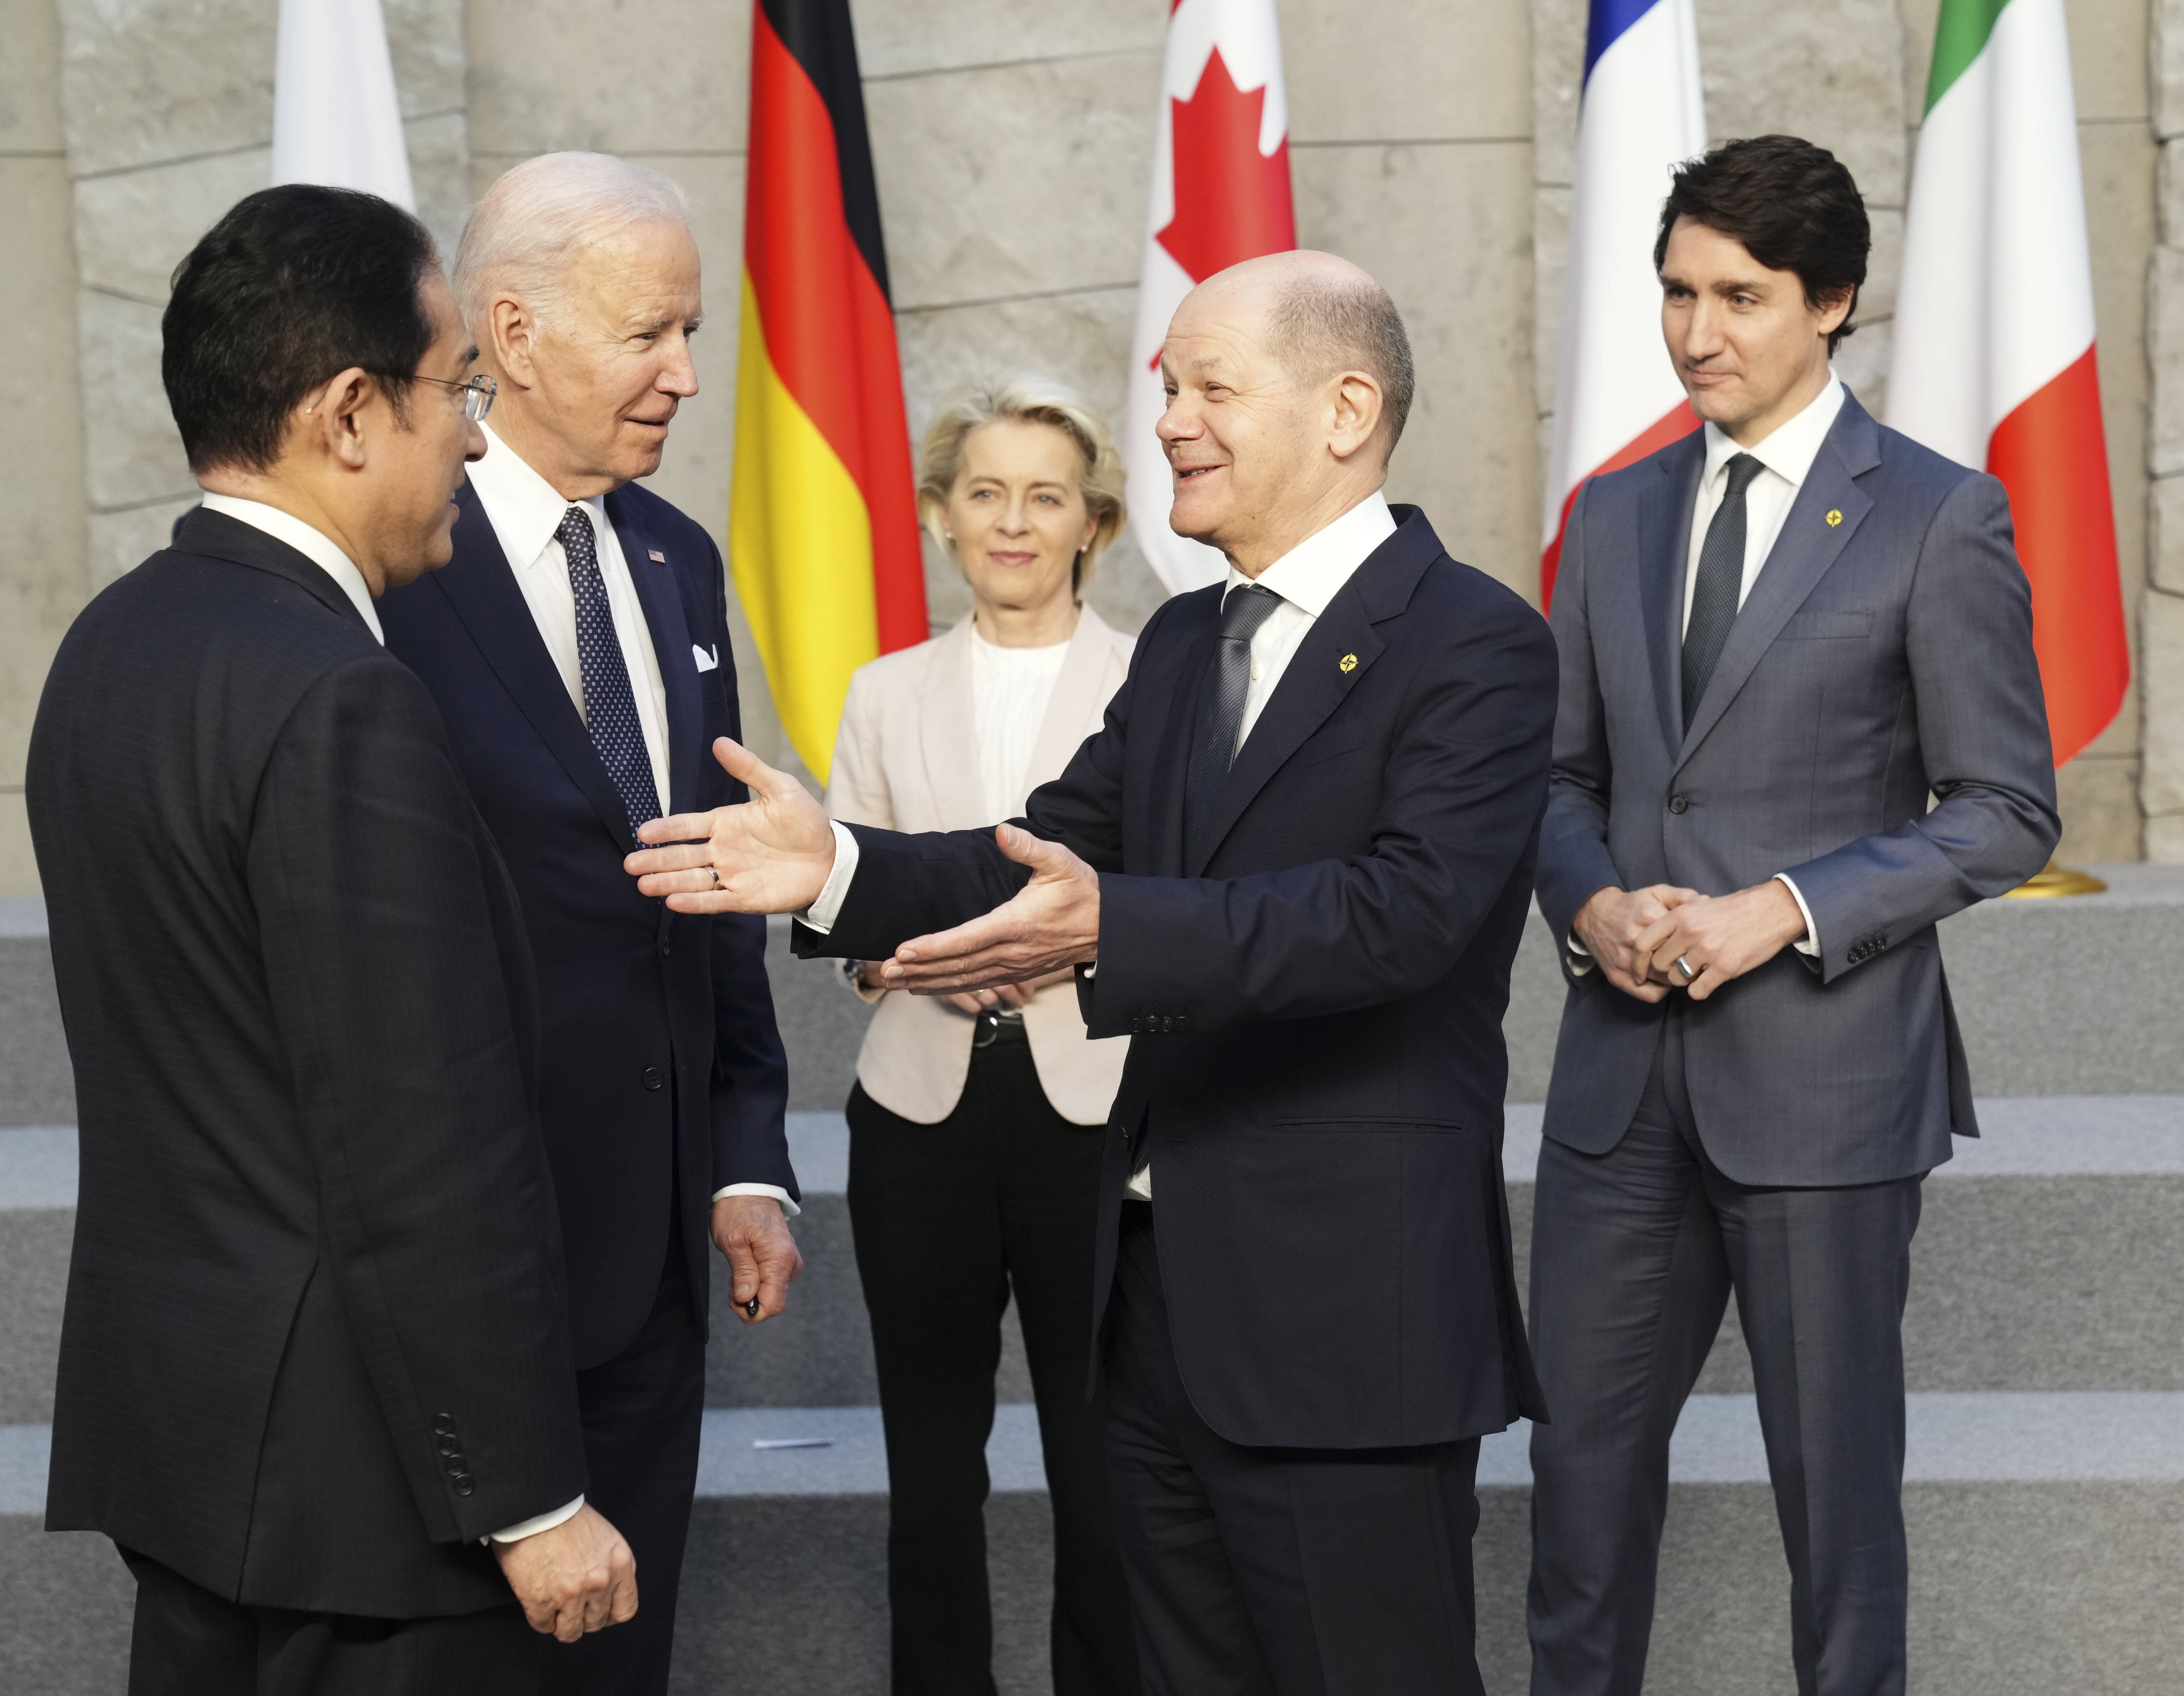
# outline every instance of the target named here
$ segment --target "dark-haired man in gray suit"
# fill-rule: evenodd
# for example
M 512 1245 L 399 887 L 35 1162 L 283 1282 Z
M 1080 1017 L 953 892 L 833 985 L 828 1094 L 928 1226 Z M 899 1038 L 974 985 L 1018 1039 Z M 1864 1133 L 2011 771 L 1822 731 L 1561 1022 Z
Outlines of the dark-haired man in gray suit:
M 1552 614 L 1563 665 L 1552 783 L 1537 874 L 1541 910 L 1566 942 L 1569 985 L 1538 1175 L 1530 1320 L 1552 1424 L 1534 1431 L 1535 1553 L 1529 1599 L 1535 1696 L 1635 1696 L 1643 1681 L 1672 1431 L 1735 1289 L 1748 1343 L 1791 1583 L 1793 1660 L 1800 1696 L 1901 1696 L 1908 1577 L 1900 1502 L 1904 1417 L 1901 1323 L 1923 1176 L 1976 1126 L 1935 923 L 2036 871 L 2059 834 L 2029 601 L 2001 485 L 1875 424 L 1830 370 L 1866 270 L 1868 220 L 1849 173 L 1811 143 L 1774 136 L 1732 144 L 1679 170 L 1656 246 L 1666 342 L 1704 430 L 1583 490 L 1570 514 Z

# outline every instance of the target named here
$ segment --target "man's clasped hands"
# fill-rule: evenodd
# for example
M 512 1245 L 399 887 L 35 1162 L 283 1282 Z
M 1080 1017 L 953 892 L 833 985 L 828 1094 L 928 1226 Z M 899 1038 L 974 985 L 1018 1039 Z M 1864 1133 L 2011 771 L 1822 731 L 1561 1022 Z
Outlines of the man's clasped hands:
M 1694 1000 L 1705 1000 L 1719 985 L 1753 970 L 1805 935 L 1806 923 L 1798 903 L 1780 879 L 1719 897 L 1707 897 L 1692 889 L 1663 884 L 1627 891 L 1608 886 L 1595 892 L 1573 921 L 1574 937 L 1614 987 L 1644 1002 L 1658 1002 L 1675 988 L 1686 988 Z

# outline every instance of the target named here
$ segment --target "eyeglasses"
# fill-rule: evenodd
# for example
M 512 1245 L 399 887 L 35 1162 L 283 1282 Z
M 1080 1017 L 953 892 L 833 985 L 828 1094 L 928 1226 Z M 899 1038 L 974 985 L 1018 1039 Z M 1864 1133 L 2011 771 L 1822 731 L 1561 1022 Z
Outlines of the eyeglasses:
M 413 379 L 455 389 L 462 392 L 464 418 L 471 422 L 482 421 L 488 415 L 497 396 L 498 381 L 489 375 L 479 374 L 462 381 L 437 379 L 415 373 Z

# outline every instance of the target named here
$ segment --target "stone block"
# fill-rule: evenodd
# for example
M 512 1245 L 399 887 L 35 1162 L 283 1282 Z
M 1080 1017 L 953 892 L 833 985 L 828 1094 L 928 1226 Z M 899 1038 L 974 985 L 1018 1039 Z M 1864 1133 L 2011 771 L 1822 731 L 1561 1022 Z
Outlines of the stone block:
M 160 309 L 155 305 L 83 288 L 78 294 L 78 335 L 86 443 L 86 487 L 93 509 L 122 507 L 191 491 L 194 487 L 165 398 L 160 376 Z
M 2080 128 L 2106 436 L 2126 606 L 2134 604 L 2145 576 L 2149 386 L 2147 267 L 2155 245 L 2155 191 L 2159 151 L 2143 125 L 2136 124 L 2081 124 Z
M 2139 624 L 2138 674 L 2145 715 L 2141 801 L 2148 820 L 2149 854 L 2156 835 L 2152 821 L 2163 815 L 2184 815 L 2184 598 L 2150 589 L 2142 598 Z M 2171 826 L 2164 824 L 2159 833 L 2164 846 L 2170 839 Z
M 86 288 L 160 308 L 168 297 L 171 272 L 209 229 L 237 201 L 268 185 L 271 149 L 265 146 L 100 175 L 75 183 L 75 242 L 81 279 Z
M 2148 420 L 2148 467 L 2155 478 L 2184 473 L 2184 248 L 2156 247 L 2150 257 L 2145 355 L 2153 376 Z
M 415 117 L 404 122 L 404 131 L 418 215 L 432 232 L 445 264 L 451 269 L 454 251 L 471 206 L 467 120 L 460 108 Z
M 1708 134 L 1714 141 L 1773 132 L 1800 135 L 1836 153 L 1849 169 L 1868 200 L 1880 206 L 1902 206 L 1905 183 L 1906 118 L 1901 69 L 1901 31 L 1896 0 L 1831 0 L 1827 5 L 1755 8 L 1730 0 L 1698 0 L 1697 25 Z
M 2146 822 L 2145 857 L 2148 861 L 2166 865 L 2184 864 L 2184 812 L 2148 818 Z
M 57 0 L 61 29 L 62 113 L 70 169 L 77 175 L 268 144 L 270 139 L 277 7 L 263 0 Z
M 1279 7 L 1284 74 L 1293 145 L 1298 142 L 1520 138 L 1532 134 L 1529 73 L 1531 28 L 1526 0 L 1490 0 L 1456 8 L 1441 0 L 1391 0 L 1362 13 L 1345 0 L 1283 0 Z
M 175 521 L 200 502 L 194 487 L 188 494 L 106 512 L 93 511 L 87 518 L 87 573 L 91 592 L 94 593 L 139 564 L 169 543 Z
M 0 898 L 38 896 L 42 890 L 30 834 L 22 790 L 0 788 Z
M 898 309 L 1135 283 L 1141 256 L 1161 56 L 1148 48 L 1081 60 L 1026 64 L 884 81 L 867 86 L 866 97 L 894 301 Z M 1293 180 L 1303 156 L 1291 149 Z
M 0 57 L 0 152 L 13 153 L 59 153 L 64 146 L 58 102 L 58 70 L 60 48 L 57 14 L 52 0 L 0 0 L 0 37 L 7 42 L 8 52 Z
M 2173 595 L 2184 595 L 2184 476 L 2158 479 L 2150 485 L 2147 553 L 2149 586 Z
M 467 101 L 464 0 L 380 0 L 401 108 L 405 120 L 460 113 Z
M 2152 114 L 2151 64 L 2152 36 L 2148 0 L 2067 0 L 2066 9 L 2076 108 L 2081 121 L 2146 121 Z M 2161 0 L 2154 0 L 2152 9 L 2159 11 Z
M 1541 186 L 1535 191 L 1533 239 L 1535 305 L 1533 348 L 1533 381 L 1535 405 L 1542 418 L 1552 414 L 1557 398 L 1572 192 L 1567 186 Z
M 1535 178 L 1541 184 L 1567 187 L 1571 181 L 1588 15 L 1586 0 L 1531 0 L 1531 90 Z
M 2184 138 L 2173 138 L 2159 142 L 2160 162 L 2157 172 L 2156 193 L 2156 241 L 2169 246 L 2184 246 Z
M 1841 381 L 1874 416 L 1885 421 L 1887 397 L 1887 378 L 1892 348 L 1893 323 L 1890 319 L 1876 322 L 1865 320 L 1863 313 L 1857 333 L 1840 344 L 1832 364 Z
M 2135 754 L 2087 752 L 2070 762 L 2057 772 L 2058 797 L 2064 829 L 2054 857 L 2065 863 L 2076 865 L 2138 860 L 2142 855 L 2143 819 L 2139 799 L 2140 760 Z
M 521 156 L 561 149 L 660 153 L 735 151 L 743 148 L 747 124 L 750 8 L 745 0 L 471 0 L 467 10 L 471 142 L 480 153 Z
M 9 470 L 8 548 L 0 553 L 0 786 L 20 786 L 24 749 L 50 653 L 84 598 L 83 437 L 76 375 L 70 192 L 63 159 L 34 157 L 0 158 L 0 203 L 10 208 L 8 264 L 0 267 L 0 460 Z M 27 876 L 27 842 L 20 856 L 0 847 L 0 889 Z M 20 833 L 20 799 L 13 809 Z
M 1390 498 L 1421 503 L 1451 553 L 1529 594 L 1536 593 L 1539 481 L 1532 386 L 1534 190 L 1526 143 L 1482 143 L 1312 148 L 1294 154 L 1301 242 L 1351 257 L 1387 286 L 1405 318 L 1418 366 L 1418 397 L 1390 470 Z
M 1046 374 L 1067 384 L 1117 430 L 1121 429 L 1134 305 L 1134 286 L 1095 288 L 1029 299 L 910 309 L 898 313 L 897 325 L 913 439 L 920 434 L 934 413 L 966 384 L 1024 373 Z
M 2148 77 L 2152 123 L 2156 134 L 2164 139 L 2184 134 L 2184 0 L 2151 0 L 2150 11 Z
M 861 69 L 866 81 L 1026 60 L 1090 58 L 1110 52 L 1161 48 L 1171 7 L 1165 0 L 956 0 L 944 7 L 921 0 L 857 0 L 853 9 Z M 1295 64 L 1295 47 L 1286 42 L 1289 67 Z

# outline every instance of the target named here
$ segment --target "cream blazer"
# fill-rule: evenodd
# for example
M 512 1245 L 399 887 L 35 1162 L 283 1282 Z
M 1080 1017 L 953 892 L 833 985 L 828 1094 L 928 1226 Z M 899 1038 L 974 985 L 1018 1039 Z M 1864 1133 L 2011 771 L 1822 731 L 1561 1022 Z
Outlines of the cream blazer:
M 991 826 L 979 777 L 972 676 L 972 620 L 967 616 L 943 637 L 882 657 L 854 673 L 844 706 L 827 798 L 828 813 L 843 821 L 914 833 Z M 869 1097 L 915 1123 L 937 1123 L 953 1112 L 966 1084 L 976 1020 L 941 999 L 857 987 L 861 998 L 879 1003 L 861 1049 L 856 1075 Z M 1072 983 L 1039 990 L 1022 1014 L 1037 1072 L 1050 1104 L 1067 1120 L 1083 1125 L 1104 1124 L 1117 1088 L 1129 1038 L 1088 1039 Z M 1083 609 L 1034 746 L 1028 774 L 1032 788 L 1058 776 L 1084 740 L 1100 727 L 1106 705 L 1125 679 L 1134 641 L 1107 626 L 1089 606 Z

